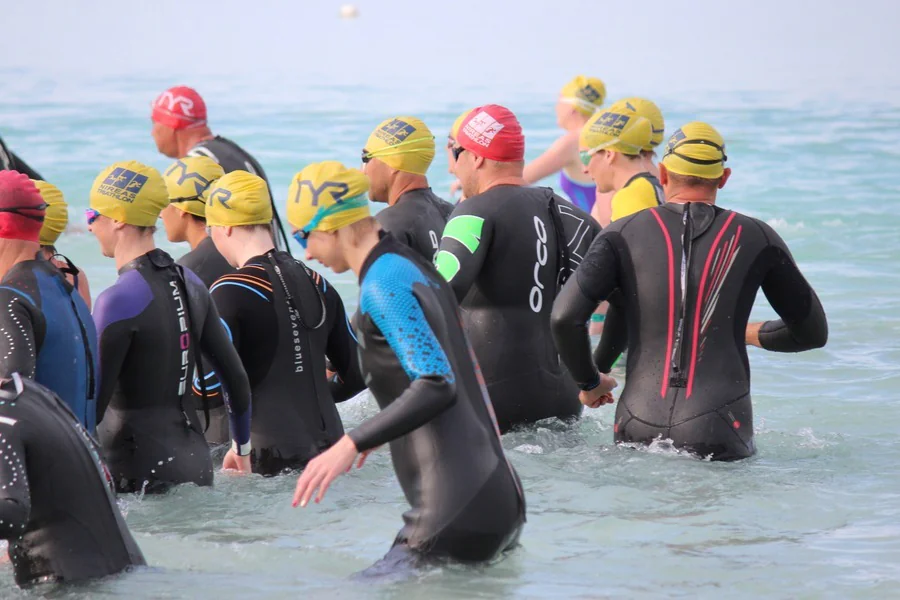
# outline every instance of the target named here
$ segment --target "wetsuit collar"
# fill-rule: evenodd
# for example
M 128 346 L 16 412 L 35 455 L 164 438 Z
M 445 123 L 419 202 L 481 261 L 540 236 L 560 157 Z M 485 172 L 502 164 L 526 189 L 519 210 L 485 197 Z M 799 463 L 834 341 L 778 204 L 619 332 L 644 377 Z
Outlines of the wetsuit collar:
M 433 194 L 432 189 L 429 185 L 425 187 L 412 189 L 404 191 L 397 199 L 393 206 L 398 205 L 406 199 L 412 199 L 423 194 L 423 193 Z
M 121 275 L 128 271 L 136 269 L 148 263 L 157 268 L 165 268 L 175 264 L 175 260 L 163 250 L 156 248 L 146 253 L 125 264 L 118 270 L 118 274 Z

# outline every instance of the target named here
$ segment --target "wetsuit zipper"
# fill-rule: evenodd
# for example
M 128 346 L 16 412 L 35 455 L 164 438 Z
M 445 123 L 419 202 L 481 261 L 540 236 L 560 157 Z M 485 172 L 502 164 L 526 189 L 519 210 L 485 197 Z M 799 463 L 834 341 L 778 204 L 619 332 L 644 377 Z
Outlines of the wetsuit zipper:
M 692 258 L 693 223 L 690 213 L 690 203 L 685 203 L 683 216 L 681 281 L 681 315 L 678 323 L 675 343 L 671 357 L 672 375 L 669 382 L 671 387 L 682 388 L 687 387 L 687 374 L 683 371 L 687 358 L 687 345 L 684 340 L 685 336 L 688 306 L 688 298 L 690 271 Z

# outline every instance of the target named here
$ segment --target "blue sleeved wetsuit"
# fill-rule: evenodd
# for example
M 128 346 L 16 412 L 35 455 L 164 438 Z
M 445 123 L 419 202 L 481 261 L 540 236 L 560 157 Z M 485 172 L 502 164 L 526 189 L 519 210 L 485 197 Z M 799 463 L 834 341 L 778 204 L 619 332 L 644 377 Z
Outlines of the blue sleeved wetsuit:
M 96 425 L 97 363 L 97 334 L 89 309 L 77 291 L 66 280 L 63 274 L 47 260 L 38 258 L 16 264 L 0 282 L 0 377 L 8 377 L 13 371 L 35 380 L 55 392 L 71 409 L 88 431 L 93 433 Z
M 163 491 L 173 484 L 190 482 L 211 486 L 213 474 L 209 449 L 201 431 L 191 395 L 191 382 L 195 371 L 196 349 L 221 373 L 226 405 L 230 407 L 233 447 L 242 455 L 248 454 L 250 447 L 250 388 L 245 371 L 203 283 L 190 271 L 177 266 L 169 255 L 160 250 L 154 250 L 121 267 L 118 281 L 98 297 L 94 313 L 100 340 L 100 389 L 98 401 L 99 437 L 107 455 L 109 466 L 119 491 L 139 491 L 147 481 L 146 491 Z
M 362 371 L 381 411 L 348 434 L 361 452 L 389 442 L 396 473 L 411 508 L 404 515 L 405 524 L 386 559 L 389 563 L 425 557 L 438 557 L 470 562 L 486 561 L 515 544 L 525 519 L 525 499 L 516 473 L 504 455 L 495 416 L 476 360 L 463 331 L 453 291 L 427 260 L 386 233 L 372 251 L 361 268 L 359 334 Z

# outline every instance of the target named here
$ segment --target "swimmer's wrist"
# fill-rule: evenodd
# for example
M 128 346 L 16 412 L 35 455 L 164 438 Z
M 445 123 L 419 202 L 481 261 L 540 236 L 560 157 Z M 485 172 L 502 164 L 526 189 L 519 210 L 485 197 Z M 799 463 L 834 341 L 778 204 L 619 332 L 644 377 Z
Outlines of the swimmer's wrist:
M 238 442 L 233 440 L 231 448 L 234 453 L 238 456 L 249 456 L 252 449 L 250 441 L 244 444 L 238 444 Z
M 593 380 L 586 384 L 580 384 L 579 387 L 582 391 L 590 391 L 595 389 L 601 385 L 602 379 L 601 375 L 598 371 L 595 376 Z

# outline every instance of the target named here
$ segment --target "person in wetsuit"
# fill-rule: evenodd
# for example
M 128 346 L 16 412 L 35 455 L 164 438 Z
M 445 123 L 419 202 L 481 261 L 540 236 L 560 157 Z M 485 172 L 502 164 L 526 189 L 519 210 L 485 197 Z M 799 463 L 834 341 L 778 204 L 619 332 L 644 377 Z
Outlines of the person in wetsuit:
M 372 201 L 389 205 L 375 215 L 382 228 L 394 234 L 396 238 L 417 251 L 428 260 L 433 260 L 439 248 L 440 236 L 454 206 L 437 197 L 429 186 L 426 173 L 435 155 L 434 135 L 422 121 L 414 117 L 402 116 L 384 121 L 378 125 L 368 139 L 362 154 L 363 171 L 370 181 L 369 197 Z
M 221 277 L 235 271 L 216 248 L 208 234 L 205 213 L 207 196 L 211 187 L 224 173 L 222 167 L 212 159 L 203 156 L 189 157 L 178 160 L 165 171 L 164 176 L 169 196 L 169 205 L 160 213 L 166 231 L 167 239 L 172 242 L 187 242 L 192 249 L 175 262 L 194 272 L 208 288 Z
M 482 369 L 501 430 L 551 417 L 568 418 L 580 416 L 582 409 L 575 384 L 560 365 L 549 329 L 550 311 L 560 283 L 577 267 L 599 228 L 590 216 L 546 188 L 526 187 L 522 178 L 524 138 L 514 114 L 502 107 L 491 105 L 476 109 L 465 119 L 458 135 L 457 168 L 467 200 L 456 207 L 444 231 L 436 264 L 439 272 L 447 279 L 463 309 L 463 323 Z
M 33 180 L 43 180 L 42 176 L 32 168 L 6 146 L 1 137 L 0 140 L 0 171 L 6 170 L 15 171 L 26 175 Z
M 190 156 L 206 156 L 219 164 L 226 173 L 242 170 L 259 176 L 268 182 L 265 172 L 257 160 L 232 140 L 212 134 L 207 122 L 207 110 L 204 100 L 194 89 L 184 86 L 175 86 L 160 94 L 153 102 L 151 118 L 153 125 L 151 133 L 159 152 L 170 158 L 179 159 Z M 288 239 L 273 202 L 273 238 L 277 246 L 288 251 Z
M 48 389 L 13 372 L 10 379 L 0 380 L 0 537 L 7 540 L 16 583 L 22 587 L 45 582 L 73 582 L 112 575 L 133 566 L 145 566 L 145 559 L 130 533 L 120 511 L 96 442 L 85 430 L 67 405 Z
M 458 145 L 456 140 L 460 126 L 465 118 L 469 114 L 470 110 L 466 110 L 457 117 L 452 124 L 446 141 L 445 148 L 448 161 L 448 173 L 455 177 L 455 157 L 454 150 Z M 458 179 L 455 179 L 450 188 L 451 199 L 455 197 L 457 192 L 461 192 L 461 184 Z M 465 198 L 462 194 L 458 201 L 462 202 Z
M 253 471 L 266 475 L 276 475 L 286 470 L 302 468 L 312 458 L 329 447 L 343 435 L 343 427 L 335 403 L 349 398 L 365 388 L 356 359 L 356 344 L 340 295 L 326 280 L 286 253 L 276 251 L 266 228 L 271 219 L 271 205 L 265 180 L 245 172 L 233 172 L 222 177 L 210 191 L 207 217 L 214 243 L 237 271 L 218 280 L 211 288 L 211 295 L 249 376 L 254 402 L 251 434 Z M 339 374 L 341 383 L 329 382 L 326 376 L 326 355 Z M 314 169 L 306 168 L 294 181 L 303 180 Z M 301 185 L 301 201 L 310 190 Z M 354 189 L 355 181 L 349 181 L 349 189 Z M 343 180 L 339 175 L 328 180 Z M 355 192 L 365 194 L 365 188 Z
M 668 203 L 616 221 L 597 238 L 579 268 L 562 290 L 553 309 L 553 333 L 562 358 L 583 390 L 582 401 L 593 406 L 598 397 L 612 389 L 606 374 L 628 340 L 627 382 L 617 407 L 614 429 L 616 442 L 649 443 L 659 437 L 672 440 L 676 446 L 719 461 L 750 457 L 755 451 L 748 356 L 745 341 L 775 352 L 797 352 L 823 346 L 827 339 L 827 319 L 816 294 L 803 277 L 783 240 L 764 222 L 715 205 L 716 195 L 729 178 L 723 138 L 710 125 L 694 122 L 684 126 L 671 137 L 659 171 Z M 618 310 L 622 323 L 608 322 L 593 361 L 584 322 L 597 305 L 618 288 L 621 292 Z M 781 319 L 747 327 L 747 322 L 757 293 L 760 287 Z
M 60 190 L 54 185 L 44 181 L 33 180 L 47 206 L 43 224 L 39 236 L 43 257 L 49 261 L 63 273 L 67 281 L 77 290 L 90 310 L 92 303 L 88 279 L 85 272 L 77 268 L 71 260 L 57 251 L 56 243 L 68 224 L 68 207 Z
M 115 284 L 99 295 L 93 312 L 99 334 L 101 376 L 97 406 L 98 432 L 118 491 L 126 493 L 138 491 L 161 492 L 180 482 L 212 485 L 213 473 L 210 453 L 194 407 L 190 382 L 195 369 L 204 373 L 204 359 L 219 372 L 230 417 L 233 445 L 225 459 L 225 467 L 250 472 L 250 390 L 247 377 L 205 286 L 194 273 L 180 266 L 166 253 L 154 247 L 153 234 L 160 211 L 169 203 L 163 177 L 154 169 L 134 161 L 112 164 L 97 177 L 90 192 L 89 229 L 95 234 L 104 256 L 115 258 L 119 276 Z
M 366 381 L 381 410 L 338 441 L 333 447 L 311 461 L 299 479 L 292 504 L 306 506 L 318 489 L 317 502 L 322 499 L 333 478 L 348 471 L 361 452 L 360 465 L 371 450 L 389 443 L 393 466 L 411 509 L 404 514 L 404 524 L 387 556 L 368 573 L 374 574 L 435 559 L 450 559 L 466 562 L 488 561 L 515 545 L 525 521 L 525 498 L 517 474 L 505 456 L 489 398 L 472 351 L 460 324 L 459 309 L 452 290 L 425 258 L 383 230 L 369 214 L 368 204 L 327 199 L 316 204 L 303 202 L 300 235 L 307 243 L 307 254 L 339 273 L 352 269 L 360 281 L 360 318 L 358 324 L 360 360 Z
M 0 377 L 8 377 L 13 371 L 35 380 L 54 391 L 69 406 L 89 432 L 93 432 L 96 424 L 97 370 L 97 333 L 87 305 L 61 272 L 42 256 L 39 240 L 47 205 L 36 186 L 26 175 L 11 171 L 0 171 Z

